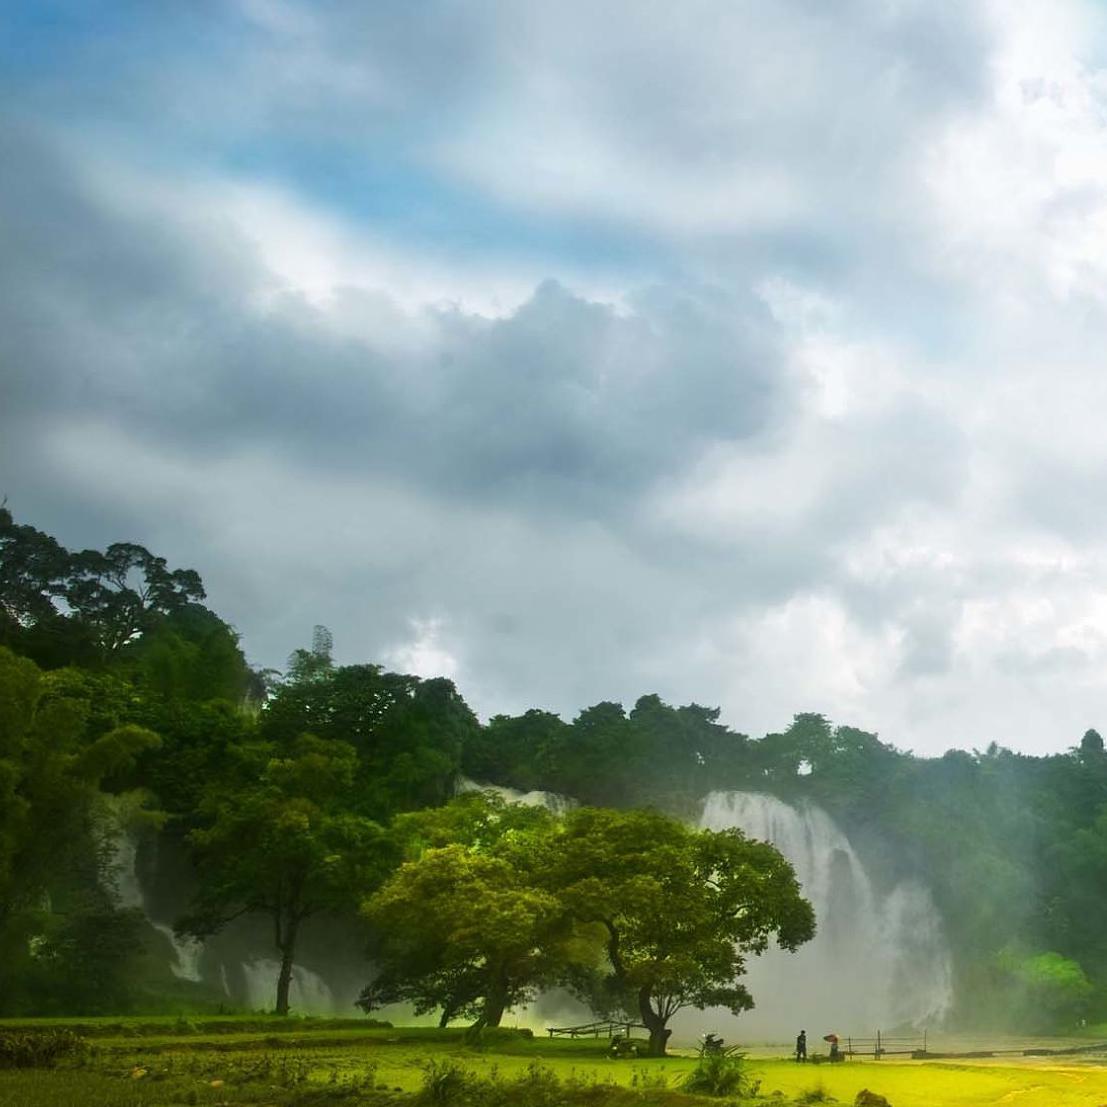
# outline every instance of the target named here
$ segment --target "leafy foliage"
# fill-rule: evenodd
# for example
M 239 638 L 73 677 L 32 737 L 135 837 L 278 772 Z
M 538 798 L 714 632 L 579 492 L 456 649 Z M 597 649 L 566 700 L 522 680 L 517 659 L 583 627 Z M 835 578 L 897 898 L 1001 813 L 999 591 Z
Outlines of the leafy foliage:
M 801 896 L 793 868 L 772 845 L 747 839 L 740 831 L 699 831 L 657 813 L 584 808 L 569 812 L 549 850 L 545 880 L 558 891 L 574 918 L 602 929 L 607 963 L 595 989 L 584 988 L 585 995 L 601 996 L 599 1007 L 615 1000 L 622 1009 L 637 1016 L 650 1032 L 650 1052 L 663 1053 L 670 1033 L 667 1024 L 675 1013 L 686 1007 L 725 1006 L 737 1014 L 753 1006 L 752 998 L 740 981 L 747 956 L 765 951 L 771 937 L 784 949 L 793 950 L 815 934 L 812 906 Z
M 427 680 L 391 673 L 373 664 L 336 667 L 329 665 L 294 666 L 297 676 L 278 687 L 259 721 L 262 737 L 280 747 L 304 733 L 348 743 L 358 755 L 355 770 L 357 793 L 362 811 L 379 819 L 394 813 L 443 802 L 450 794 L 467 737 L 477 729 L 477 721 L 448 679 Z
M 71 1060 L 85 1056 L 91 1051 L 88 1043 L 69 1029 L 60 1029 L 33 1033 L 0 1031 L 0 1069 L 23 1068 L 49 1068 L 61 1060 Z
M 688 1074 L 683 1083 L 684 1090 L 696 1094 L 737 1099 L 758 1097 L 761 1081 L 752 1076 L 744 1054 L 736 1052 L 709 1052 L 701 1049 L 694 1069 Z
M 44 673 L 31 662 L 0 646 L 0 1007 L 34 1001 L 46 1005 L 62 982 L 71 995 L 82 991 L 94 1001 L 119 1001 L 126 992 L 123 970 L 135 948 L 134 938 L 105 891 L 105 861 L 96 832 L 102 782 L 133 767 L 137 756 L 158 746 L 158 735 L 129 723 L 95 735 L 87 725 L 92 712 L 82 684 L 62 674 Z M 129 934 L 130 945 L 121 950 L 115 939 Z
M 553 822 L 545 812 L 508 807 L 490 797 L 466 796 L 439 812 L 409 818 L 400 828 L 411 843 L 417 830 L 434 842 L 449 834 L 454 844 L 432 845 L 404 864 L 363 908 L 378 937 L 373 952 L 381 971 L 362 996 L 365 1009 L 399 1001 L 413 1002 L 418 1014 L 441 1007 L 444 1023 L 461 1015 L 478 1018 L 477 1026 L 498 1026 L 505 1010 L 527 1000 L 539 986 L 554 983 L 572 954 L 570 922 L 558 896 L 536 884 L 532 854 Z
M 355 749 L 346 743 L 305 735 L 295 742 L 287 757 L 268 757 L 265 746 L 249 751 L 240 779 L 212 781 L 199 806 L 204 824 L 188 835 L 196 856 L 199 884 L 191 911 L 178 925 L 179 931 L 202 939 L 241 914 L 258 913 L 268 917 L 282 966 L 277 983 L 276 1009 L 281 1015 L 289 1011 L 289 988 L 299 935 L 305 920 L 324 911 L 352 910 L 362 892 L 378 883 L 389 862 L 389 841 L 378 824 L 350 810 L 357 760 Z

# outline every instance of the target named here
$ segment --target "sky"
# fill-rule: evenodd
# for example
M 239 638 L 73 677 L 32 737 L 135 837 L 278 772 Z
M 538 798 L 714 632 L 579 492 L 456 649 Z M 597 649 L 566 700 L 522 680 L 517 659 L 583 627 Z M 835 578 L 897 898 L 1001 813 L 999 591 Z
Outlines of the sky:
M 238 629 L 251 662 L 276 668 L 323 623 L 333 631 L 336 659 L 452 678 L 481 717 L 538 706 L 571 717 L 584 705 L 656 692 L 669 702 L 717 705 L 731 728 L 758 736 L 812 710 L 922 754 L 999 744 L 1030 752 L 1062 751 L 1107 718 L 1107 8 L 1090 0 L 840 0 L 419 0 L 165 0 L 38 0 L 6 5 L 0 21 L 0 486 L 14 514 L 76 549 L 132 540 L 203 576 L 211 607 Z

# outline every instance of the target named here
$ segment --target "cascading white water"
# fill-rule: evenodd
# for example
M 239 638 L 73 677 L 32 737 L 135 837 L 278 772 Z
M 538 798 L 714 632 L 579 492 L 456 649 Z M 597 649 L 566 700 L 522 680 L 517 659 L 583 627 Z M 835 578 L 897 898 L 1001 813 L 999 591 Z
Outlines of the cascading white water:
M 318 1015 L 349 1014 L 349 1006 L 339 1004 L 331 989 L 319 975 L 301 966 L 294 966 L 289 993 L 289 1004 L 293 1013 Z M 242 966 L 246 984 L 247 1002 L 252 1010 L 272 1010 L 275 1004 L 276 986 L 280 965 L 275 959 L 260 958 L 244 962 Z
M 174 961 L 168 966 L 176 978 L 197 982 L 201 981 L 200 962 L 203 951 L 203 943 L 192 939 L 179 938 L 168 924 L 154 921 L 149 914 L 137 871 L 137 842 L 133 834 L 115 824 L 109 831 L 111 844 L 111 859 L 109 866 L 113 876 L 115 898 L 119 907 L 136 908 L 143 912 L 152 927 L 167 939 L 174 953 Z
M 793 954 L 773 947 L 762 956 L 750 960 L 745 982 L 756 1002 L 755 1010 L 742 1016 L 737 1032 L 745 1039 L 793 1034 L 806 1027 L 813 1040 L 830 1031 L 860 1035 L 911 1023 L 919 1027 L 939 1021 L 952 1003 L 952 967 L 940 917 L 928 890 L 916 881 L 902 883 L 885 897 L 876 892 L 851 843 L 825 812 L 814 806 L 791 807 L 777 798 L 758 793 L 716 792 L 706 798 L 700 826 L 714 831 L 736 826 L 751 837 L 772 842 L 794 866 L 804 894 L 815 908 L 818 930 L 815 939 Z M 707 1021 L 720 1028 L 733 1016 L 716 1012 Z
M 149 919 L 151 925 L 168 940 L 174 952 L 175 961 L 169 965 L 170 970 L 177 978 L 199 983 L 202 979 L 200 964 L 204 949 L 204 943 L 195 939 L 178 937 L 170 925 Z
M 111 859 L 108 866 L 114 882 L 114 898 L 120 908 L 145 910 L 144 899 L 136 872 L 137 843 L 132 834 L 114 826 L 111 831 Z
M 455 785 L 455 794 L 460 794 L 472 792 L 493 792 L 507 802 L 546 808 L 556 815 L 560 815 L 576 805 L 576 801 L 557 793 L 538 790 L 523 792 L 504 786 L 477 782 L 465 777 L 459 777 Z

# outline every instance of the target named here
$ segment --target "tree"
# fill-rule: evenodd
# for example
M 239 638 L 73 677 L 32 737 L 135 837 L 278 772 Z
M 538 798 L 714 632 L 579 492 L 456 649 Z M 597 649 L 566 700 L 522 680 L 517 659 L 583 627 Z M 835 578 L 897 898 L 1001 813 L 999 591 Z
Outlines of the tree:
M 1093 761 L 1103 758 L 1105 750 L 1103 738 L 1096 729 L 1088 729 L 1083 736 L 1079 748 L 1079 754 L 1082 759 Z
M 445 1021 L 459 1014 L 477 1014 L 478 1026 L 498 1026 L 506 1009 L 521 1001 L 543 978 L 550 956 L 550 930 L 562 917 L 560 905 L 554 897 L 528 886 L 526 879 L 506 861 L 456 845 L 427 851 L 418 860 L 406 863 L 365 906 L 365 916 L 383 937 L 378 950 L 381 969 L 374 988 L 394 1001 L 402 999 L 414 1002 L 418 1014 L 441 1006 Z
M 311 650 L 299 648 L 290 655 L 287 666 L 287 678 L 292 683 L 306 683 L 318 677 L 325 677 L 333 671 L 333 637 L 328 628 L 322 625 L 316 625 L 313 629 Z
M 133 724 L 111 725 L 110 712 L 100 719 L 89 697 L 99 681 L 85 681 L 80 673 L 64 670 L 45 674 L 32 662 L 0 646 L 0 1010 L 17 991 L 12 975 L 44 967 L 31 965 L 34 952 L 69 950 L 73 956 L 90 958 L 91 918 L 98 918 L 106 931 L 122 933 L 125 924 L 102 889 L 110 876 L 97 814 L 105 802 L 100 783 L 132 769 L 138 756 L 160 744 L 157 734 Z M 86 1003 L 87 995 L 71 992 L 75 1002 Z
M 555 892 L 537 885 L 533 864 L 556 821 L 546 809 L 507 803 L 492 793 L 467 793 L 442 807 L 399 816 L 393 830 L 409 859 L 362 908 L 376 935 L 372 954 L 379 973 L 362 995 L 365 1010 L 400 1001 L 413 1003 L 418 1014 L 440 1008 L 442 1025 L 459 1016 L 475 1018 L 475 1028 L 499 1025 L 504 1011 L 525 1001 L 537 988 L 557 981 L 577 947 L 568 917 Z
M 357 752 L 356 780 L 359 809 L 374 818 L 384 819 L 394 813 L 444 802 L 449 798 L 460 764 L 462 746 L 479 724 L 449 679 L 422 680 L 413 676 L 390 673 L 375 665 L 333 666 L 319 655 L 302 651 L 300 676 L 281 685 L 262 711 L 259 723 L 262 735 L 279 748 L 305 732 L 351 744 Z
M 415 860 L 427 850 L 458 844 L 477 851 L 510 851 L 516 856 L 530 847 L 536 837 L 550 832 L 554 825 L 554 815 L 544 807 L 506 801 L 493 790 L 465 792 L 440 807 L 427 808 L 396 816 L 391 828 L 392 834 L 407 859 Z M 523 863 L 526 856 L 517 858 Z
M 294 742 L 288 756 L 275 758 L 264 746 L 245 753 L 241 773 L 233 782 L 214 781 L 199 804 L 204 825 L 188 834 L 200 883 L 189 912 L 177 925 L 178 932 L 200 938 L 212 935 L 233 919 L 252 912 L 267 916 L 280 962 L 274 1011 L 285 1016 L 289 1011 L 289 994 L 298 941 L 304 922 L 318 913 L 352 910 L 365 890 L 377 886 L 394 861 L 391 844 L 380 825 L 350 810 L 357 758 L 354 748 L 346 743 L 304 735 Z
M 96 640 L 105 655 L 111 655 L 155 625 L 159 616 L 171 614 L 206 598 L 200 576 L 193 570 L 170 570 L 165 559 L 152 554 L 142 546 L 131 543 L 112 543 L 105 551 L 85 550 L 72 555 L 69 574 L 66 581 L 65 599 L 77 617 L 94 628 Z
M 568 779 L 565 775 L 564 755 L 571 732 L 571 727 L 555 714 L 537 709 L 532 709 L 517 717 L 498 715 L 491 718 L 486 726 L 472 732 L 467 738 L 463 751 L 462 767 L 466 775 L 478 781 L 500 784 L 526 791 L 537 789 L 556 789 L 565 787 Z
M 0 613 L 15 626 L 28 626 L 57 614 L 55 600 L 65 595 L 65 580 L 70 564 L 70 555 L 54 538 L 32 527 L 15 523 L 10 510 L 0 503 Z
M 460 1015 L 476 1016 L 475 1028 L 498 1026 L 505 1011 L 529 998 L 539 986 L 553 983 L 563 963 L 563 947 L 569 932 L 564 910 L 556 895 L 539 888 L 506 857 L 491 855 L 459 844 L 427 850 L 416 860 L 405 863 L 365 905 L 363 913 L 381 937 L 375 951 L 380 971 L 364 995 L 377 996 L 380 1002 L 412 1001 L 418 1014 L 441 1007 L 444 1022 Z
M 6 506 L 0 505 L 0 631 L 3 641 L 32 653 L 45 664 L 106 662 L 166 618 L 206 598 L 201 578 L 194 570 L 169 569 L 166 560 L 133 543 L 114 543 L 102 551 L 87 549 L 73 554 L 54 539 L 30 526 L 16 524 Z
M 1027 1026 L 1040 1030 L 1050 1029 L 1061 1023 L 1072 1025 L 1084 1014 L 1093 993 L 1093 988 L 1080 964 L 1053 951 L 1032 954 L 1009 947 L 1001 951 L 996 958 L 997 968 L 1005 979 L 1007 1004 L 1025 1021 Z
M 550 838 L 543 863 L 542 882 L 556 893 L 580 924 L 599 924 L 605 936 L 606 968 L 588 992 L 606 1007 L 613 1000 L 648 1027 L 651 1054 L 663 1055 L 671 1032 L 667 1024 L 676 1012 L 685 1007 L 725 1006 L 736 1014 L 753 1006 L 753 999 L 740 981 L 747 956 L 765 951 L 771 937 L 784 949 L 794 950 L 814 935 L 813 908 L 803 899 L 792 867 L 772 845 L 748 839 L 738 830 L 700 831 L 657 813 L 581 808 L 566 814 L 561 832 Z
M 198 702 L 220 699 L 236 704 L 242 703 L 250 689 L 252 676 L 238 643 L 238 635 L 221 619 L 202 605 L 189 603 L 152 621 L 145 632 L 121 651 L 115 671 L 124 672 L 134 685 L 150 695 L 163 700 L 183 700 Z

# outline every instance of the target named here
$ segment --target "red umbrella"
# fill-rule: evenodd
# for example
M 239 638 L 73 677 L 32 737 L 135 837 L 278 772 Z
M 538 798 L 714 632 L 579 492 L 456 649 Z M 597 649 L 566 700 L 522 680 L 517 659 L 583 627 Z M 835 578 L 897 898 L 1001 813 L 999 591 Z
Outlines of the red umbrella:
M 823 1036 L 823 1040 L 829 1042 L 836 1042 L 839 1040 L 839 1036 L 833 1033 L 831 1033 Z

